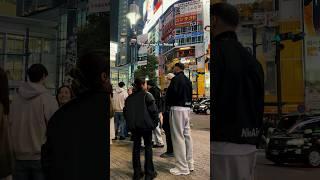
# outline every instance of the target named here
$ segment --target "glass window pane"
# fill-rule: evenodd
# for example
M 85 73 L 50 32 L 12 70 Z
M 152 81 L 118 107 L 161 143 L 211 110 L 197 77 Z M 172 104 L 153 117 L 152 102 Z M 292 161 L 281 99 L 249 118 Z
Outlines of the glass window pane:
M 23 80 L 23 68 L 24 70 L 23 56 L 12 55 L 8 55 L 6 60 L 4 70 L 5 68 L 8 76 L 9 81 L 10 80 L 14 80 L 18 81 Z

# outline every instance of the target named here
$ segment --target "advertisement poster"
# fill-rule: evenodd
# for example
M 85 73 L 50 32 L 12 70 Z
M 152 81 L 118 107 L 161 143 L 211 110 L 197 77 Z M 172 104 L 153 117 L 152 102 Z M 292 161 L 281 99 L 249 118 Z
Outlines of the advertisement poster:
M 304 11 L 305 27 L 305 31 L 306 35 L 305 40 L 305 60 L 306 58 L 305 67 L 305 74 L 306 88 L 305 92 L 306 100 L 306 108 L 311 111 L 320 111 L 320 26 L 319 28 L 320 22 L 320 12 L 319 14 L 320 6 L 315 3 L 310 3 L 307 7 L 306 5 Z M 312 2 L 317 2 L 316 0 Z

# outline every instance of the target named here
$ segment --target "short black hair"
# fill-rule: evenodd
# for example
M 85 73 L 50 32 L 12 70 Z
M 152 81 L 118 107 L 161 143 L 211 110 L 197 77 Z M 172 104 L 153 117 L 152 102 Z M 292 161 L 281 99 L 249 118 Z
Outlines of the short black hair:
M 145 84 L 146 81 L 145 77 L 137 77 L 139 78 L 135 78 L 134 82 L 134 86 L 135 90 L 139 90 L 143 88 L 141 86 L 144 84 Z
M 123 82 L 119 82 L 118 85 L 120 88 L 124 87 L 125 85 L 125 83 Z
M 185 70 L 183 69 L 185 68 L 183 63 L 177 63 L 176 62 L 175 67 L 179 67 L 181 70 Z
M 41 80 L 44 76 L 48 76 L 48 72 L 45 66 L 41 64 L 35 64 L 31 65 L 29 69 L 27 71 L 28 76 L 30 81 L 34 83 L 40 82 Z
M 153 80 L 149 80 L 148 82 L 147 80 L 147 85 L 152 86 L 156 86 L 156 84 Z
M 108 76 L 109 74 L 109 64 L 108 62 L 109 60 L 105 52 L 96 51 L 92 51 L 92 52 L 87 53 L 80 57 L 80 58 L 77 65 L 81 75 L 81 83 L 83 83 L 90 88 L 99 88 L 102 86 L 101 79 L 101 75 L 104 71 Z
M 221 20 L 225 23 L 230 26 L 237 27 L 239 23 L 240 19 L 239 11 L 238 11 L 236 7 L 230 4 L 226 3 L 216 3 L 212 5 L 211 6 L 211 11 L 213 16 L 217 16 L 217 17 L 221 18 Z

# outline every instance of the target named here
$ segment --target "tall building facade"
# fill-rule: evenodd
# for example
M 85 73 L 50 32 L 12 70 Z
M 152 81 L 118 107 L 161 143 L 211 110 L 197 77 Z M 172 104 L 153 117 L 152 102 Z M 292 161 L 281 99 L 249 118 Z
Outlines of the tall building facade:
M 128 35 L 129 29 L 130 28 L 129 21 L 126 16 L 128 14 L 129 8 L 129 0 L 119 0 L 119 5 L 118 18 L 119 16 L 118 23 L 118 37 L 119 47 L 118 45 L 119 51 L 118 49 L 119 55 L 117 61 L 116 66 L 122 66 L 128 63 L 128 56 L 129 52 L 128 51 L 128 47 L 130 39 L 128 39 Z
M 206 51 L 211 37 L 204 30 L 206 25 L 210 25 L 208 14 L 210 7 L 203 4 L 210 4 L 205 0 L 190 0 L 168 1 L 160 1 L 160 5 L 151 0 L 146 0 L 144 4 L 144 15 L 145 27 L 143 31 L 144 33 L 148 34 L 148 43 L 153 44 L 148 47 L 148 54 L 153 54 L 158 57 L 159 65 L 158 73 L 160 86 L 163 88 L 167 85 L 164 78 L 167 73 L 172 72 L 175 63 L 180 62 L 184 64 L 186 68 L 185 71 L 186 76 L 192 81 L 193 87 L 193 93 L 195 98 L 205 96 L 209 96 L 205 81 L 210 82 L 209 78 L 206 79 L 206 70 L 208 70 L 206 63 Z
M 121 77 L 127 76 L 128 81 L 132 80 L 132 75 L 136 66 L 137 57 L 137 44 L 134 43 L 138 36 L 142 34 L 143 26 L 143 21 L 140 17 L 135 25 L 131 26 L 127 15 L 129 11 L 130 4 L 135 3 L 139 8 L 139 12 L 141 17 L 143 11 L 142 7 L 144 0 L 119 0 L 118 13 L 118 40 L 117 38 L 118 46 L 118 54 L 116 64 L 116 66 L 119 71 Z

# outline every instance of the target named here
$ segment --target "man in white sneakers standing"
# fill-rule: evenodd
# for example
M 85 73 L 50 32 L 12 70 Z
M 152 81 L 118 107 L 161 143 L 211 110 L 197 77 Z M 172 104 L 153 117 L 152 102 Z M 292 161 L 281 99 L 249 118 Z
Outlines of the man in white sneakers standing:
M 40 180 L 44 179 L 41 166 L 41 148 L 46 140 L 46 134 L 48 121 L 58 108 L 57 102 L 55 99 L 45 87 L 44 84 L 48 75 L 47 69 L 41 64 L 33 64 L 27 71 L 30 82 L 23 83 L 19 88 L 18 95 L 13 100 L 10 110 L 11 110 L 9 118 L 11 125 L 11 130 L 13 141 L 13 146 L 16 162 L 13 177 L 14 180 L 23 180 L 27 179 Z
M 181 63 L 176 63 L 174 69 L 175 77 L 172 79 L 167 91 L 166 99 L 167 105 L 171 107 L 170 112 L 170 127 L 173 147 L 174 155 L 176 159 L 176 167 L 169 170 L 172 175 L 187 175 L 194 170 L 193 149 L 190 126 L 190 116 L 192 96 L 192 84 L 190 80 L 184 75 L 184 65 Z

